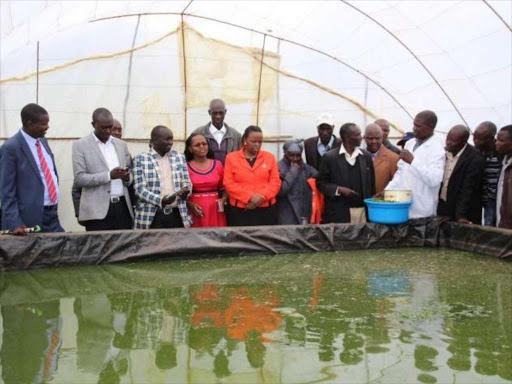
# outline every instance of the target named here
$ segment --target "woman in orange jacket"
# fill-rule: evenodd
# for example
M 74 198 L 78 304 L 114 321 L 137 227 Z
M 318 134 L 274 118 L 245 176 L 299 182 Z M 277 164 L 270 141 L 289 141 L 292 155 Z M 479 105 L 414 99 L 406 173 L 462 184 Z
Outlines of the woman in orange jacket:
M 273 225 L 277 224 L 276 197 L 280 189 L 281 183 L 276 161 L 273 155 L 269 152 L 261 150 L 263 139 L 263 134 L 260 128 L 256 126 L 249 126 L 242 137 L 242 148 L 227 155 L 224 173 L 224 187 L 229 196 L 229 207 L 227 211 L 227 222 L 229 226 L 240 226 Z

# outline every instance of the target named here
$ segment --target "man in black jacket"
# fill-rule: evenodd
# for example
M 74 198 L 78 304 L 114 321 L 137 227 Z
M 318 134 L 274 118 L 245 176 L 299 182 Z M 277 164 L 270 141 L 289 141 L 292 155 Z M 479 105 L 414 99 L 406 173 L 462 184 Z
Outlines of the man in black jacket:
M 323 218 L 324 223 L 354 223 L 364 222 L 366 217 L 365 205 L 363 200 L 375 195 L 375 174 L 371 154 L 365 150 L 359 148 L 362 140 L 361 131 L 355 123 L 346 123 L 341 126 L 340 133 L 342 144 L 340 148 L 332 149 L 324 155 L 321 161 L 317 184 L 319 189 L 325 196 L 325 208 Z
M 318 170 L 322 156 L 327 152 L 332 149 L 340 147 L 341 141 L 333 135 L 334 124 L 334 120 L 333 116 L 327 113 L 322 113 L 317 120 L 317 128 L 318 136 L 309 138 L 304 141 L 305 155 L 307 164 Z
M 456 125 L 449 132 L 446 139 L 446 158 L 443 182 L 441 187 L 437 213 L 441 216 L 447 216 L 460 223 L 469 224 L 481 224 L 482 214 L 482 178 L 485 165 L 485 160 L 479 152 L 474 147 L 467 143 L 470 135 L 469 129 L 463 125 Z

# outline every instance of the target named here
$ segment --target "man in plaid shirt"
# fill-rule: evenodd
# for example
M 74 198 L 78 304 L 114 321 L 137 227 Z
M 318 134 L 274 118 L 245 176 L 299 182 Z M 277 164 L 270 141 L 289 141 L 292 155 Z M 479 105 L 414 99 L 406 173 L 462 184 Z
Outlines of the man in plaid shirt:
M 134 229 L 189 227 L 193 221 L 187 210 L 186 198 L 192 189 L 186 161 L 184 155 L 172 150 L 173 140 L 173 134 L 170 129 L 164 126 L 155 126 L 151 133 L 151 147 L 149 152 L 138 155 L 134 158 L 134 189 L 138 199 L 136 207 Z

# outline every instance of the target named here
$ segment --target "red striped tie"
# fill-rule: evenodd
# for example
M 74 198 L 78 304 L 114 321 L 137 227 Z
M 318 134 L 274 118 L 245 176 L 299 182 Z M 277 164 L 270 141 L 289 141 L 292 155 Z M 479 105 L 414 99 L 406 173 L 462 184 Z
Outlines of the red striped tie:
M 50 199 L 53 203 L 57 203 L 57 198 L 56 187 L 53 180 L 51 173 L 45 158 L 42 151 L 41 145 L 39 140 L 36 140 L 36 146 L 38 155 L 40 163 L 45 179 L 46 185 L 47 185 Z

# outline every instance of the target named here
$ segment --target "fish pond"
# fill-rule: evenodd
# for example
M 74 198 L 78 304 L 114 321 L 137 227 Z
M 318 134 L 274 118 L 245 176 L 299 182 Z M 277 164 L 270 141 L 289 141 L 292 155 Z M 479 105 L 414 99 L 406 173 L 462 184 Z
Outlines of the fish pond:
M 90 266 L 3 273 L 0 277 L 0 360 L 1 380 L 5 383 L 371 383 L 512 383 L 512 264 L 484 256 L 444 249 L 387 249 L 369 251 L 176 260 L 103 266 Z

